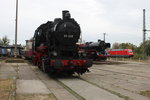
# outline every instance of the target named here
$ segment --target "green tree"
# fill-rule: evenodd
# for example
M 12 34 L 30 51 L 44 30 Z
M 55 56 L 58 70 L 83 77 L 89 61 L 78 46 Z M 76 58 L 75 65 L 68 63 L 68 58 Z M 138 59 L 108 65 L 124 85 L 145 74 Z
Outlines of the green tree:
M 150 40 L 147 40 L 145 43 L 145 52 L 147 56 L 150 56 Z M 136 51 L 135 49 L 136 53 L 141 54 L 143 54 L 143 49 L 144 51 L 143 47 L 143 43 L 141 43 L 139 47 L 137 47 Z
M 143 49 L 144 51 L 143 47 L 143 43 L 141 43 L 140 46 L 139 46 L 134 50 L 135 58 L 142 58 L 143 56 Z M 145 43 L 145 52 L 147 56 L 150 56 L 150 40 L 147 40 Z
M 5 36 L 1 38 L 0 41 L 0 45 L 5 46 L 9 45 L 10 40 L 9 40 L 7 36 Z
M 142 43 L 138 46 L 135 45 L 130 43 L 116 43 L 118 42 L 114 43 L 112 46 L 112 49 L 132 49 L 134 54 L 134 58 L 136 59 L 144 57 L 143 56 L 143 49 L 144 51 L 143 47 L 143 43 Z M 145 43 L 145 52 L 147 56 L 150 56 L 150 40 L 147 40 Z
M 129 43 L 122 43 L 120 44 L 119 45 L 119 49 L 130 49 L 134 50 L 138 47 L 133 44 Z
M 137 49 L 136 47 L 134 51 L 136 52 L 134 53 L 141 54 L 143 53 L 143 44 L 141 42 L 140 46 L 138 46 Z
M 145 52 L 147 56 L 150 56 L 150 40 L 147 40 L 145 44 Z

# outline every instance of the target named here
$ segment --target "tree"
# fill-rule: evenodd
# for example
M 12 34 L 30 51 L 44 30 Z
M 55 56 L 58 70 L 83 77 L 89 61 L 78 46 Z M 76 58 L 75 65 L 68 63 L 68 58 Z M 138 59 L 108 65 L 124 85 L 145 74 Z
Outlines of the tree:
M 112 46 L 112 49 L 119 49 L 119 43 L 115 42 Z
M 147 40 L 145 44 L 145 52 L 147 56 L 150 56 L 150 40 Z
M 145 52 L 147 56 L 150 56 L 150 40 L 147 40 L 145 43 Z M 142 42 L 139 47 L 138 46 L 136 50 L 134 51 L 139 54 L 143 54 L 144 46 L 143 48 L 143 44 Z
M 143 43 L 141 43 L 140 46 L 139 46 L 134 50 L 135 54 L 141 58 L 143 57 L 143 49 L 144 51 L 143 47 Z M 150 40 L 147 40 L 145 43 L 145 52 L 147 56 L 150 56 Z
M 8 46 L 10 41 L 7 36 L 5 36 L 1 38 L 0 41 L 0 45 L 4 46 Z
M 119 49 L 130 49 L 134 50 L 138 47 L 133 44 L 129 43 L 122 43 L 120 44 L 119 45 Z
M 142 58 L 143 56 L 143 49 L 144 51 L 143 47 L 143 43 L 140 44 L 140 46 L 137 46 L 133 44 L 129 43 L 114 43 L 112 47 L 112 49 L 132 49 L 134 54 L 134 58 Z M 145 52 L 147 56 L 150 56 L 150 40 L 147 40 L 145 43 Z

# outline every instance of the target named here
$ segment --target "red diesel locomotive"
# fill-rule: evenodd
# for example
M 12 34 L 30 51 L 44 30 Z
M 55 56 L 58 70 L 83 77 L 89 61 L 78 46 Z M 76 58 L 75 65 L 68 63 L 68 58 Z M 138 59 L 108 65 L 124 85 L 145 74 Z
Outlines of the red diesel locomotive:
M 79 24 L 72 18 L 71 17 L 70 12 L 66 10 L 62 12 L 63 14 L 63 18 L 57 18 L 53 21 L 49 21 L 46 23 L 41 25 L 37 28 L 33 37 L 34 38 L 29 41 L 32 41 L 32 50 L 30 54 L 32 57 L 32 62 L 33 64 L 38 66 L 42 71 L 47 72 L 52 75 L 55 75 L 61 73 L 66 73 L 70 75 L 71 75 L 75 73 L 80 74 L 86 73 L 84 72 L 89 71 L 88 68 L 92 66 L 92 60 L 80 57 L 78 53 L 78 47 L 76 44 L 78 41 L 81 32 Z
M 133 57 L 134 55 L 133 51 L 131 50 L 133 49 L 112 49 L 107 51 L 110 57 L 124 57 L 128 58 L 129 57 Z

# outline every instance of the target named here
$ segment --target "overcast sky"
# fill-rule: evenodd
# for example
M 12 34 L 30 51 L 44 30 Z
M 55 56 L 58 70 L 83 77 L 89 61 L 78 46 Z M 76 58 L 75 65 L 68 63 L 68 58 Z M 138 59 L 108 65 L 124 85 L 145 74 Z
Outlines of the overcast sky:
M 103 41 L 103 33 L 107 33 L 106 38 L 106 42 L 114 43 L 115 42 L 123 43 L 129 42 L 138 45 L 142 42 L 142 27 L 143 9 L 146 9 L 146 21 L 147 29 L 150 29 L 150 0 L 19 0 L 19 12 L 18 43 L 25 44 L 25 40 L 30 39 L 33 35 L 37 27 L 43 23 L 46 23 L 47 21 L 51 21 L 58 17 L 62 17 L 62 15 L 61 11 L 64 10 L 69 10 L 71 14 L 72 17 L 80 24 L 82 32 L 83 38 L 83 40 L 88 41 L 97 41 L 97 39 L 102 39 Z M 15 32 L 15 4 L 16 0 L 1 0 L 0 5 L 0 38 L 3 36 L 7 35 L 11 42 L 12 43 L 13 43 Z M 147 40 L 149 36 L 150 38 L 150 31 L 147 36 Z

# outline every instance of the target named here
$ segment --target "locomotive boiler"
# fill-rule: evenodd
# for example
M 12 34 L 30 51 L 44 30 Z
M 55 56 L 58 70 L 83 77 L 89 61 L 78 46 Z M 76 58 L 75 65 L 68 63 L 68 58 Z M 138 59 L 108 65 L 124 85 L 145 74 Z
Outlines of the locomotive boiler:
M 41 25 L 36 29 L 33 39 L 33 43 L 32 47 L 33 55 L 32 60 L 33 64 L 37 65 L 42 71 L 47 72 L 51 74 L 55 74 L 63 72 L 69 74 L 73 74 L 75 73 L 82 74 L 89 70 L 87 69 L 92 66 L 92 60 L 83 58 L 80 58 L 78 52 L 78 48 L 76 44 L 78 41 L 78 40 L 80 37 L 81 30 L 79 25 L 71 16 L 69 12 L 69 11 L 66 10 L 62 12 L 62 18 L 57 18 L 53 20 L 55 21 L 48 21 L 48 22 Z
M 106 60 L 108 56 L 106 50 L 108 48 L 110 48 L 110 43 L 106 43 L 105 41 L 99 40 L 96 42 L 87 42 L 79 46 L 80 51 L 79 49 L 80 56 L 81 55 L 90 59 L 97 60 Z

